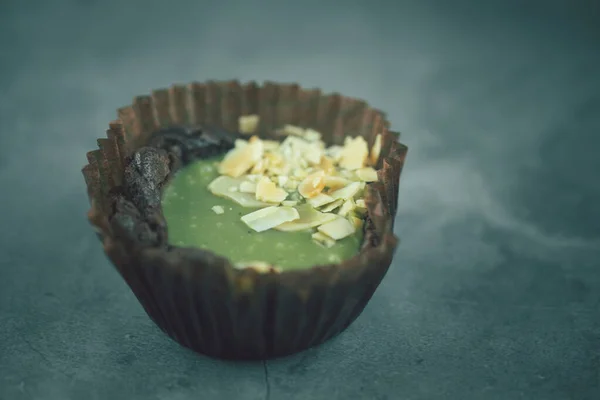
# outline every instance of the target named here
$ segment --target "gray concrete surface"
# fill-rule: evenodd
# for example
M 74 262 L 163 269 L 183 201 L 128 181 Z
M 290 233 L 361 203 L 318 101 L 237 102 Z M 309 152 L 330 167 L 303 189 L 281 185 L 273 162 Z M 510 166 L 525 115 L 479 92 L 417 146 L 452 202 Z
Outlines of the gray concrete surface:
M 592 400 L 600 398 L 600 183 L 600 98 L 598 1 L 556 2 L 311 1 L 302 2 L 82 1 L 6 2 L 0 4 L 0 228 L 0 399 L 92 400 L 285 399 L 460 399 Z M 388 111 L 395 128 L 402 131 L 410 152 L 401 187 L 397 227 L 402 243 L 390 272 L 362 316 L 344 334 L 323 346 L 286 359 L 260 363 L 227 363 L 203 358 L 177 346 L 155 328 L 104 256 L 85 218 L 87 203 L 80 168 L 118 106 L 129 102 L 133 95 L 175 82 L 231 78 L 294 81 L 363 98 Z

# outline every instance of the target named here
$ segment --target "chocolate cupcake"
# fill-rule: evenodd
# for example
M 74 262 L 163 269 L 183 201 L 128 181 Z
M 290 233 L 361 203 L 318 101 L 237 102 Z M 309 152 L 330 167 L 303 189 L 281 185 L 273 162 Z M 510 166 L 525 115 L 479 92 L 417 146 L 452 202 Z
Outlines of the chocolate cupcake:
M 294 84 L 219 82 L 210 81 L 154 91 L 151 96 L 136 97 L 132 105 L 119 109 L 119 119 L 111 123 L 106 138 L 98 140 L 99 149 L 87 154 L 89 163 L 83 169 L 91 205 L 89 220 L 96 227 L 105 251 L 153 321 L 175 341 L 204 355 L 229 359 L 264 359 L 288 355 L 321 343 L 343 331 L 361 313 L 389 268 L 398 241 L 392 232 L 396 211 L 399 179 L 407 150 L 398 140 L 382 113 L 369 107 L 365 102 L 336 94 L 324 95 L 318 90 L 305 90 Z

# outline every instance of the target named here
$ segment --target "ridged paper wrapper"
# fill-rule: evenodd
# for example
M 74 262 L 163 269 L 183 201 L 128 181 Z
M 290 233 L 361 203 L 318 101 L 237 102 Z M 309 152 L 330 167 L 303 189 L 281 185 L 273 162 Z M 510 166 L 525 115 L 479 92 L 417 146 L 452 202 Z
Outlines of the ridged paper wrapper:
M 322 94 L 319 89 L 303 89 L 298 84 L 220 82 L 210 81 L 203 83 L 196 82 L 153 91 L 151 95 L 135 97 L 132 105 L 118 109 L 118 119 L 110 123 L 106 138 L 98 139 L 98 149 L 87 153 L 88 163 L 83 169 L 91 206 L 88 216 L 103 244 L 104 250 L 152 320 L 168 335 L 182 345 L 202 354 L 224 359 L 265 359 L 288 355 L 317 345 L 340 333 L 360 315 L 388 270 L 398 242 L 393 230 L 397 206 L 399 180 L 408 148 L 398 141 L 399 134 L 389 130 L 389 123 L 382 112 L 372 108 L 364 101 L 335 94 Z M 162 128 L 179 125 L 214 126 L 233 132 L 237 132 L 239 116 L 259 114 L 259 136 L 267 137 L 285 124 L 311 128 L 321 133 L 327 145 L 342 144 L 346 136 L 363 136 L 371 148 L 377 134 L 382 134 L 382 147 L 377 166 L 379 181 L 367 185 L 366 203 L 368 211 L 363 244 L 357 255 L 338 264 L 320 265 L 305 269 L 288 271 L 245 269 L 236 268 L 229 260 L 206 250 L 152 244 L 123 235 L 123 224 L 115 221 L 115 195 L 123 186 L 126 163 L 132 154 L 148 143 L 151 134 Z

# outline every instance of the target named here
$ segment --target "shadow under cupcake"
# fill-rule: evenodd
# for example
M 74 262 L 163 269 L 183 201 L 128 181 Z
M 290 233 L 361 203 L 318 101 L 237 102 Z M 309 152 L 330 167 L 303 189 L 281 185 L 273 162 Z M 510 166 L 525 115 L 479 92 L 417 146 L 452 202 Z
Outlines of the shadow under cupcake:
M 153 321 L 175 341 L 202 354 L 226 359 L 264 359 L 288 355 L 321 343 L 343 331 L 362 312 L 390 266 L 397 243 L 393 231 L 399 180 L 407 150 L 398 140 L 382 113 L 369 107 L 365 102 L 336 94 L 324 95 L 317 89 L 305 90 L 294 84 L 219 82 L 210 81 L 154 91 L 151 96 L 137 96 L 131 106 L 119 109 L 119 120 L 112 122 L 106 138 L 98 139 L 99 150 L 88 152 L 88 164 L 83 169 L 91 205 L 88 217 L 97 230 L 105 251 Z

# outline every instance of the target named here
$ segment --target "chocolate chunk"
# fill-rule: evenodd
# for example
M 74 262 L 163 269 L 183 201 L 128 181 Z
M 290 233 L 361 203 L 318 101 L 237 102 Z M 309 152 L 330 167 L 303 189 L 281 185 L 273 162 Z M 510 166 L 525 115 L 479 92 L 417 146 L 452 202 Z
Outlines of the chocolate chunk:
M 112 229 L 116 237 L 127 243 L 132 247 L 136 245 L 145 246 L 157 246 L 166 245 L 168 240 L 167 235 L 167 225 L 160 212 L 152 212 L 146 217 L 143 216 L 132 202 L 121 196 L 116 198 L 114 205 L 115 212 L 110 221 Z
M 162 149 L 173 154 L 176 158 L 180 159 L 182 164 L 187 164 L 197 159 L 210 157 L 232 148 L 235 140 L 241 136 L 239 134 L 226 131 L 220 128 L 212 127 L 186 126 L 172 126 L 174 127 L 163 128 L 152 135 L 147 145 Z
M 150 246 L 168 246 L 168 230 L 161 206 L 162 191 L 169 180 L 178 169 L 196 160 L 221 154 L 232 148 L 239 134 L 227 132 L 219 128 L 203 128 L 196 126 L 185 126 L 181 125 L 162 129 L 153 134 L 145 147 L 140 148 L 127 159 L 124 174 L 124 187 L 115 188 L 111 194 L 113 212 L 110 222 L 116 236 L 128 243 L 131 248 Z
M 166 151 L 150 147 L 143 147 L 132 155 L 125 169 L 125 191 L 128 196 L 138 207 L 141 213 L 160 207 L 161 199 L 161 190 L 170 172 L 170 160 Z

